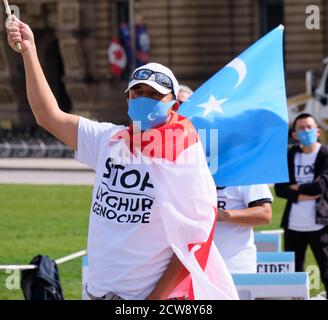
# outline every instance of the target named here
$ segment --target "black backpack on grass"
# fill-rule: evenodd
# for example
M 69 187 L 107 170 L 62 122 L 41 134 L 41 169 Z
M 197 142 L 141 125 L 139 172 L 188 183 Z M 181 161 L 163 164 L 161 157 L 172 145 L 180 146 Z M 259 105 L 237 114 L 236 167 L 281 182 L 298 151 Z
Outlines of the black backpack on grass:
M 22 271 L 21 282 L 21 286 L 24 296 L 26 300 L 64 300 L 57 266 L 55 262 L 47 256 L 37 255 L 39 256 L 34 257 L 30 263 L 36 265 L 37 269 L 25 270 Z

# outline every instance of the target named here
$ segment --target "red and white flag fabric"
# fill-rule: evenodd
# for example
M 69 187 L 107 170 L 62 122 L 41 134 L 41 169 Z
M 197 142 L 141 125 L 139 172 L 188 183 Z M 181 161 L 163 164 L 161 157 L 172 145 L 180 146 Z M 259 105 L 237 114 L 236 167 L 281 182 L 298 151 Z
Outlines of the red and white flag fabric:
M 117 38 L 113 38 L 111 43 L 108 49 L 108 56 L 112 74 L 117 77 L 121 76 L 125 69 L 127 64 L 127 56 L 123 47 Z
M 213 236 L 217 213 L 216 188 L 207 164 L 202 146 L 195 129 L 189 120 L 174 113 L 168 124 L 159 128 L 135 134 L 131 128 L 124 133 L 119 132 L 114 139 L 125 139 L 132 156 L 136 159 L 138 158 L 147 163 L 156 195 L 157 203 L 165 229 L 167 239 L 173 251 L 188 271 L 188 276 L 168 297 L 181 297 L 187 295 L 189 299 L 206 300 L 229 299 L 239 299 L 237 291 L 229 272 L 213 241 Z

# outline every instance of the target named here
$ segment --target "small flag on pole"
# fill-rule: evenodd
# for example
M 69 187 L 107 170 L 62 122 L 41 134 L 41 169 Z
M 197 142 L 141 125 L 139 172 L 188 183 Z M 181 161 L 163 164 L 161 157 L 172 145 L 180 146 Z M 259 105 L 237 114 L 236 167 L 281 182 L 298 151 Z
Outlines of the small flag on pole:
M 111 69 L 113 75 L 119 78 L 124 71 L 126 67 L 127 63 L 127 57 L 124 49 L 117 38 L 113 38 L 108 50 L 108 56 Z
M 11 10 L 9 5 L 8 0 L 3 0 L 3 1 L 5 8 L 6 14 L 8 18 L 12 16 Z M 21 45 L 18 41 L 15 45 L 16 45 L 17 50 L 21 51 L 22 50 Z

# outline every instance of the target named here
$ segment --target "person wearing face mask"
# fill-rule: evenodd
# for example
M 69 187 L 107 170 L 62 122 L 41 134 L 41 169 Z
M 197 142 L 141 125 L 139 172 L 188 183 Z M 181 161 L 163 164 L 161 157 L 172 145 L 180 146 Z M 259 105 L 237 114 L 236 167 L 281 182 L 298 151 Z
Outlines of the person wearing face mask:
M 314 117 L 307 113 L 303 113 L 296 117 L 293 124 L 292 130 L 292 136 L 299 144 L 291 148 L 288 153 L 288 162 L 290 183 L 280 183 L 275 185 L 275 191 L 277 196 L 287 199 L 285 210 L 282 218 L 281 227 L 285 230 L 284 235 L 285 251 L 295 251 L 295 267 L 296 271 L 304 271 L 305 254 L 308 246 L 311 248 L 319 267 L 323 284 L 328 292 L 328 178 L 328 148 L 317 141 L 320 136 L 320 130 Z
M 193 90 L 189 87 L 185 85 L 181 85 L 180 83 L 180 88 L 177 99 L 181 105 L 184 101 L 185 101 L 189 99 L 189 97 L 193 94 Z
M 138 126 L 141 131 L 144 131 L 159 127 L 167 123 L 171 120 L 174 113 L 178 109 L 179 105 L 176 99 L 179 89 L 179 84 L 171 70 L 160 64 L 156 63 L 149 63 L 138 68 L 133 72 L 126 92 L 128 95 L 128 114 L 132 121 Z
M 216 191 L 197 132 L 189 120 L 180 116 L 175 112 L 179 106 L 177 99 L 179 84 L 171 70 L 159 63 L 150 63 L 138 68 L 132 73 L 126 92 L 128 100 L 128 113 L 133 123 L 128 127 L 105 122 L 101 123 L 63 112 L 59 107 L 42 71 L 38 58 L 32 29 L 14 17 L 7 27 L 9 45 L 17 52 L 16 43 L 21 43 L 21 52 L 25 69 L 28 99 L 37 123 L 73 149 L 77 160 L 95 170 L 96 175 L 90 212 L 88 239 L 88 260 L 89 264 L 87 294 L 91 300 L 156 300 L 181 298 L 216 299 L 239 299 L 232 279 L 213 242 L 213 232 L 216 216 Z

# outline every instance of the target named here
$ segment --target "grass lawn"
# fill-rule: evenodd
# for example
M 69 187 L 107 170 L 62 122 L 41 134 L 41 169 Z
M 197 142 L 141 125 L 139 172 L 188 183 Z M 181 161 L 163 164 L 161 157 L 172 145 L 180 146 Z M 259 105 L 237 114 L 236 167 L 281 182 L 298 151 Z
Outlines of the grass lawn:
M 1 205 L 0 216 L 0 264 L 28 264 L 34 256 L 40 254 L 49 255 L 53 260 L 86 248 L 89 209 L 91 202 L 91 196 L 92 188 L 85 186 L 78 187 L 64 186 L 36 186 L 14 185 L 0 185 L 0 201 Z M 59 266 L 60 275 L 65 298 L 70 299 L 81 299 L 81 258 L 69 262 L 65 263 Z M 0 270 L 0 299 L 24 299 L 21 290 L 8 290 L 5 285 L 8 274 Z
M 1 205 L 0 214 L 0 264 L 28 264 L 33 257 L 39 254 L 47 255 L 54 259 L 61 257 L 86 248 L 88 219 L 92 188 L 87 186 L 38 186 L 16 185 L 0 185 L 0 201 Z M 60 275 L 65 299 L 81 299 L 81 258 L 65 263 L 59 266 Z M 0 270 L 0 300 L 9 299 L 24 299 L 20 289 L 7 290 L 6 282 L 9 275 L 4 270 Z M 278 229 L 285 201 L 276 197 L 273 207 L 273 219 L 270 225 L 259 229 Z M 307 256 L 307 265 L 315 264 L 312 254 L 309 250 Z M 311 290 L 311 295 L 315 295 L 324 289 L 321 283 L 321 288 L 317 290 Z

